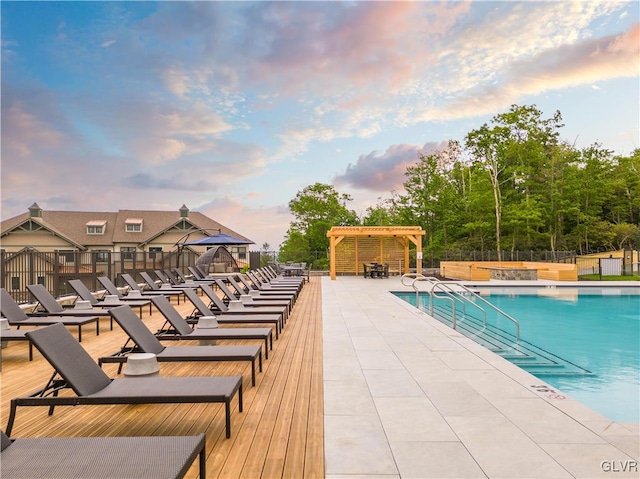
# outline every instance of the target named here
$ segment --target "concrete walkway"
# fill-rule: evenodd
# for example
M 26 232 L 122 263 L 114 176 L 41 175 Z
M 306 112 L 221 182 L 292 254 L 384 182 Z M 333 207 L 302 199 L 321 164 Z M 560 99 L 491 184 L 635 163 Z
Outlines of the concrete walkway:
M 347 478 L 533 478 L 638 478 L 640 449 L 638 423 L 614 423 L 575 400 L 555 393 L 540 380 L 392 295 L 389 291 L 410 290 L 400 284 L 400 278 L 366 279 L 359 277 L 340 277 L 334 281 L 325 276 L 322 281 L 323 346 L 324 354 L 324 404 L 326 477 L 330 479 Z

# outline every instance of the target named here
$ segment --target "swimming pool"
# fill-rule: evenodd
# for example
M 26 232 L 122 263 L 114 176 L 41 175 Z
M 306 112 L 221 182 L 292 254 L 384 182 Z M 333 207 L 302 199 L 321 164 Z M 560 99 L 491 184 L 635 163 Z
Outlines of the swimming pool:
M 520 345 L 526 346 L 534 358 L 548 354 L 554 364 L 536 365 L 531 359 L 510 355 L 504 356 L 556 388 L 615 421 L 622 422 L 640 422 L 640 296 L 638 288 L 544 288 L 513 287 L 509 288 L 475 287 L 482 297 L 516 319 L 520 324 Z M 513 325 L 488 313 L 487 318 L 488 327 L 505 332 L 504 337 L 515 343 Z M 465 315 L 459 313 L 458 330 L 470 336 L 481 336 L 470 329 L 464 332 L 465 327 L 471 320 L 472 313 Z M 394 293 L 415 306 L 415 293 Z M 423 298 L 423 309 L 428 300 Z M 482 338 L 477 342 L 486 345 Z

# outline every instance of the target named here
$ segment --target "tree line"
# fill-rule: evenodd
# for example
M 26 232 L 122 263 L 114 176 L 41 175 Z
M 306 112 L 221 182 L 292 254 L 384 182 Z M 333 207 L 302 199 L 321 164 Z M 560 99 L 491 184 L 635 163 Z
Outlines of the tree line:
M 630 156 L 618 156 L 596 143 L 580 149 L 561 138 L 562 118 L 559 111 L 545 119 L 535 105 L 525 106 L 512 105 L 509 111 L 494 116 L 491 121 L 469 132 L 462 142 L 450 140 L 442 150 L 431 153 L 417 152 L 417 161 L 405 171 L 404 192 L 390 192 L 390 198 L 382 200 L 361 215 L 348 207 L 351 196 L 337 191 L 332 185 L 317 183 L 303 188 L 288 204 L 294 217 L 280 250 L 281 260 L 313 261 L 313 251 L 325 251 L 328 247 L 327 231 L 334 225 L 420 225 L 426 232 L 423 247 L 424 251 L 459 250 L 494 250 L 500 260 L 502 250 L 574 250 L 581 254 L 627 248 L 640 249 L 640 149 L 635 149 Z

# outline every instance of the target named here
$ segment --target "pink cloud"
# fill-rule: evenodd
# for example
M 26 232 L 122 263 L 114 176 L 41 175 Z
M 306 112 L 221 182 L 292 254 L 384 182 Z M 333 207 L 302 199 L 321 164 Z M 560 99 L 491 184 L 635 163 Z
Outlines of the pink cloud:
M 419 153 L 429 154 L 443 148 L 444 143 L 431 142 L 423 146 L 404 144 L 391 146 L 381 155 L 376 151 L 360 156 L 355 164 L 349 164 L 344 174 L 334 176 L 334 182 L 339 185 L 350 185 L 355 188 L 368 190 L 376 192 L 385 192 L 402 190 L 407 167 L 416 164 Z
M 2 109 L 3 126 L 2 131 L 2 142 L 3 156 L 8 157 L 25 158 L 31 156 L 40 149 L 44 150 L 61 147 L 65 142 L 66 136 L 61 132 L 56 130 L 38 117 L 33 113 L 26 110 L 23 105 L 18 104 L 14 104 Z

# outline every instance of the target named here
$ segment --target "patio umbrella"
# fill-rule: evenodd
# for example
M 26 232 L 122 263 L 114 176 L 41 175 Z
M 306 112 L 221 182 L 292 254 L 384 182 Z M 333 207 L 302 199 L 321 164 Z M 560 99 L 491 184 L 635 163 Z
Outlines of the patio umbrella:
M 233 245 L 254 244 L 254 242 L 250 240 L 237 238 L 223 233 L 215 234 L 216 235 L 207 236 L 203 238 L 182 243 L 183 246 L 192 245 Z

